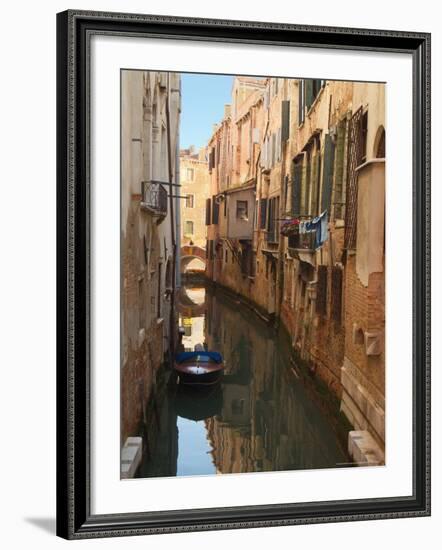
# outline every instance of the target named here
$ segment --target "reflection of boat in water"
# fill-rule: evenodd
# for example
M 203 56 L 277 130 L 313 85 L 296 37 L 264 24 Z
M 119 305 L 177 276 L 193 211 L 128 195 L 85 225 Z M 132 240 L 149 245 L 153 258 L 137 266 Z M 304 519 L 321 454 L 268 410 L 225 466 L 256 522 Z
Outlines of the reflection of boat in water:
M 191 420 L 198 421 L 219 415 L 221 413 L 223 401 L 223 395 L 221 385 L 217 384 L 208 387 L 202 390 L 201 388 L 196 389 L 190 386 L 178 386 L 175 398 L 175 402 L 176 414 L 181 417 Z
M 216 384 L 220 379 L 223 373 L 224 368 L 223 359 L 219 352 L 206 351 L 200 344 L 195 346 L 195 351 L 185 352 L 179 353 L 175 358 L 175 364 L 174 368 L 178 375 L 180 384 L 193 385 L 209 385 Z

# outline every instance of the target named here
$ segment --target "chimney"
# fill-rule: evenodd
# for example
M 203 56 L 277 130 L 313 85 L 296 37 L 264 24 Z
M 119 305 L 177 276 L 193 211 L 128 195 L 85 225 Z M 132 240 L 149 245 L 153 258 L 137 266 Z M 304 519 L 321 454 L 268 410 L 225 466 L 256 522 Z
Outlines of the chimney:
M 231 105 L 229 104 L 225 104 L 224 107 L 224 118 L 231 116 Z

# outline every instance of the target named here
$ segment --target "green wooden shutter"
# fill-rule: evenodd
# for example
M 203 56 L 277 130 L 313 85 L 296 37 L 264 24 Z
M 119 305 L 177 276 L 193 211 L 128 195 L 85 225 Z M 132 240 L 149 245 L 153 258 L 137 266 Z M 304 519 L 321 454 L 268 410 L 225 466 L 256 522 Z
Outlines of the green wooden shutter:
M 298 125 L 302 124 L 304 120 L 304 110 L 305 104 L 304 89 L 304 84 L 303 80 L 299 80 L 298 87 Z
M 327 210 L 330 215 L 331 205 L 331 201 L 333 182 L 335 151 L 335 145 L 329 134 L 325 135 L 324 153 L 323 176 L 322 196 L 321 205 L 321 212 Z
M 311 184 L 311 196 L 312 194 L 310 210 L 309 214 L 313 215 L 317 215 L 319 208 L 319 196 L 320 174 L 320 166 L 321 156 L 319 150 L 312 158 Z
M 302 174 L 302 163 L 292 163 L 292 195 L 291 212 L 293 216 L 298 216 L 301 212 L 301 196 Z
M 260 228 L 265 230 L 266 226 L 267 206 L 267 199 L 263 198 L 262 198 L 260 202 Z
M 309 209 L 310 194 L 311 182 L 311 159 L 310 155 L 307 155 L 303 164 L 303 181 L 301 187 L 301 202 L 300 215 L 306 216 L 310 214 Z
M 209 198 L 207 199 L 206 200 L 206 219 L 205 221 L 206 225 L 210 225 L 211 223 L 211 199 Z
M 282 111 L 281 112 L 281 137 L 282 141 L 286 141 L 289 139 L 290 129 L 290 101 L 282 101 L 281 106 Z
M 218 224 L 219 216 L 219 205 L 217 201 L 215 196 L 213 196 L 212 202 L 213 206 L 212 211 L 212 224 Z
M 305 79 L 305 105 L 307 106 L 307 110 L 310 109 L 311 105 L 312 105 L 314 100 L 313 89 L 313 80 L 311 79 Z

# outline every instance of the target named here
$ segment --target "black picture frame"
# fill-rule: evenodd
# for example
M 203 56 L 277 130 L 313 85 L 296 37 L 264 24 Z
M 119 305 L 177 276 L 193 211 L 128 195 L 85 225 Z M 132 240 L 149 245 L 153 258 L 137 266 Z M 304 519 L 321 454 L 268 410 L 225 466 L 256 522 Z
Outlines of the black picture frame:
M 68 10 L 57 15 L 57 535 L 68 539 L 166 533 L 182 531 L 224 529 L 425 516 L 430 514 L 430 34 L 422 33 L 220 20 Z M 90 357 L 89 224 L 90 220 L 88 158 L 89 137 L 88 118 L 88 99 L 89 42 L 92 34 L 113 34 L 199 40 L 357 50 L 411 54 L 413 62 L 413 373 L 413 496 L 338 501 L 131 513 L 93 516 L 90 510 L 89 432 L 90 428 Z

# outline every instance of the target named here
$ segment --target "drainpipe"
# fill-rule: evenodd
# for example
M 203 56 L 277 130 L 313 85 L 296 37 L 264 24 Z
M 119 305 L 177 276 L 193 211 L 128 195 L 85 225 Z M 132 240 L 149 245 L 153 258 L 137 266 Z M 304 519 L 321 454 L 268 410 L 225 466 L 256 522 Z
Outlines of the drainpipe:
M 176 278 L 176 251 L 174 203 L 173 182 L 173 165 L 172 158 L 171 135 L 170 112 L 170 73 L 167 73 L 167 94 L 165 107 L 166 112 L 167 139 L 169 187 L 170 228 L 171 230 L 172 256 L 172 275 L 171 279 L 172 287 L 170 298 L 169 332 L 169 358 L 174 353 L 175 349 L 175 300 Z
M 284 237 L 280 234 L 279 234 L 276 282 L 275 311 L 276 323 L 278 326 L 281 310 L 281 306 L 283 297 L 284 279 Z M 282 149 L 281 154 L 282 158 L 281 167 L 281 188 L 279 210 L 278 217 L 280 221 L 283 217 L 285 213 L 284 209 L 286 202 L 286 188 L 285 184 L 286 166 L 287 140 L 282 141 Z

